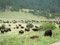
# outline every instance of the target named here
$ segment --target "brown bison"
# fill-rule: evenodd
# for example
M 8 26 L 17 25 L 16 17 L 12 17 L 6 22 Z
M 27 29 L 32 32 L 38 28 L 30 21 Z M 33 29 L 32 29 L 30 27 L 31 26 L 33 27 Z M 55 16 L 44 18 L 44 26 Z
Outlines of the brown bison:
M 32 30 L 34 31 L 38 31 L 38 28 L 33 28 Z
M 24 32 L 25 31 L 21 30 L 20 29 L 19 34 L 23 34 Z
M 10 24 L 7 26 L 12 26 Z
M 35 26 L 35 28 L 38 28 L 38 26 Z
M 39 30 L 43 28 L 42 26 L 36 26 L 34 27 L 39 29 Z
M 6 28 L 5 27 L 4 32 L 8 32 L 8 29 Z
M 4 31 L 5 32 L 11 31 L 11 29 L 9 28 L 5 28 Z
M 19 29 L 18 25 L 16 28 Z
M 46 30 L 44 34 L 44 36 L 50 36 L 51 38 L 52 34 L 52 30 Z
M 1 29 L 1 33 L 4 34 L 4 29 Z
M 25 28 L 25 31 L 30 31 L 30 28 Z
M 36 27 L 31 30 L 35 31 L 39 31 L 40 29 L 40 27 L 36 26 L 34 26 Z
M 2 28 L 0 26 L 0 32 Z
M 22 29 L 25 27 L 21 26 Z
M 21 24 L 18 25 L 21 26 Z
M 11 31 L 10 27 L 9 29 L 8 27 L 8 31 Z
M 39 38 L 39 36 L 35 36 L 37 35 L 30 37 L 32 39 Z

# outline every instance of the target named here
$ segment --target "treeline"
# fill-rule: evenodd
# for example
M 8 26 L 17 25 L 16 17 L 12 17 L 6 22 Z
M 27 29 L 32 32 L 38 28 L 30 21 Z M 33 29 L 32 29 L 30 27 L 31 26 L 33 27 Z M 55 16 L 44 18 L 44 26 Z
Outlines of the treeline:
M 56 12 L 60 12 L 60 0 L 0 0 L 0 10 L 3 9 L 1 10 L 10 9 L 12 11 L 18 11 L 18 10 L 23 8 L 28 9 L 41 10 L 47 10 L 47 9 L 54 13 Z
M 0 0 L 0 11 L 5 11 L 5 9 L 11 10 L 11 11 L 19 11 L 20 9 L 30 9 L 35 11 L 29 11 L 29 13 L 35 14 L 33 14 L 38 16 L 43 16 L 48 18 L 55 18 L 57 16 L 57 17 L 60 17 L 59 15 L 60 15 L 60 14 L 56 14 L 56 13 L 60 13 L 60 0 Z M 52 15 L 49 15 L 49 14 L 52 14 Z M 39 12 L 37 10 L 39 10 Z M 41 12 L 41 13 L 40 13 Z M 55 14 L 54 13 L 55 13 Z

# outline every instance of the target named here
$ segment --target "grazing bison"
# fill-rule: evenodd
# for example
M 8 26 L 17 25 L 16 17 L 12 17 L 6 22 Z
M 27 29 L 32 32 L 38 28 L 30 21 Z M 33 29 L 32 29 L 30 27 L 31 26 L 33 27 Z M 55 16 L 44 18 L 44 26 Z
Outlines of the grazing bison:
M 9 28 L 5 28 L 4 31 L 5 32 L 11 31 L 11 29 Z
M 25 27 L 21 26 L 22 29 Z
M 40 27 L 36 26 L 34 27 L 38 29 L 38 30 L 42 29 L 42 26 L 38 26 Z
M 10 24 L 7 26 L 12 26 Z
M 31 29 L 34 31 L 38 31 L 40 29 L 36 28 Z
M 52 30 L 46 30 L 44 34 L 44 36 L 50 36 L 51 38 L 52 34 Z
M 4 29 L 1 29 L 1 33 L 4 34 Z
M 8 28 L 6 28 L 5 27 L 4 32 L 8 32 Z
M 36 31 L 40 30 L 40 27 L 36 26 L 35 26 L 36 27 L 31 30 Z
M 16 28 L 19 29 L 18 25 Z
M 39 38 L 39 36 L 35 36 L 37 35 L 30 37 L 32 39 Z
M 35 26 L 35 28 L 38 28 L 38 26 Z
M 2 28 L 0 26 L 0 32 Z
M 8 27 L 8 31 L 11 31 L 10 27 L 9 29 Z
M 25 31 L 30 31 L 30 28 L 25 28 Z
M 18 25 L 21 26 L 21 24 Z
M 20 29 L 19 34 L 23 34 L 24 32 L 25 31 L 21 30 Z

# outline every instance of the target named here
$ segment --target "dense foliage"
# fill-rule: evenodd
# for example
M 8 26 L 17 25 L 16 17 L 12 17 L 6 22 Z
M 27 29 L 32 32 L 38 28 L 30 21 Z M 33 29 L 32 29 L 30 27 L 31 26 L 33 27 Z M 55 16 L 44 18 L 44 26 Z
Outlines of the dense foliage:
M 59 12 L 60 11 L 60 7 L 59 3 L 60 5 L 60 0 L 0 0 L 0 9 L 5 9 L 10 7 L 8 6 L 12 6 L 11 10 L 18 10 L 22 8 L 30 9 L 39 10 L 47 10 L 48 9 L 52 11 L 50 12 Z
M 27 27 L 31 27 L 30 28 L 34 26 L 33 24 L 27 24 L 26 28 Z
M 49 23 L 44 23 L 42 24 L 43 30 L 45 30 L 49 29 L 54 30 L 56 28 L 55 24 Z
M 1 27 L 1 29 L 5 29 L 7 27 L 3 24 Z

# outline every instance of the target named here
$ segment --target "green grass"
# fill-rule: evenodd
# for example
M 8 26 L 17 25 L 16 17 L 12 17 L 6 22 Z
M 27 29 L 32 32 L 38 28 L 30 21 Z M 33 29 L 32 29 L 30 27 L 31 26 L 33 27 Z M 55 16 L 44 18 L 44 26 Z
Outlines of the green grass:
M 40 20 L 38 21 L 43 20 L 58 20 L 56 19 L 46 19 L 45 17 L 39 16 L 40 17 L 34 16 L 34 15 L 30 13 L 20 12 L 11 12 L 7 11 L 5 12 L 0 12 L 0 19 L 3 20 L 15 20 L 13 19 L 18 20 Z
M 44 31 L 34 32 L 34 31 L 26 32 L 24 34 L 21 35 L 20 34 L 15 34 L 12 32 L 9 34 L 9 32 L 4 34 L 0 34 L 0 45 L 49 45 L 55 42 L 57 42 L 60 41 L 60 34 L 59 34 L 60 33 L 59 29 L 57 29 L 53 31 L 54 34 L 53 35 L 52 37 L 44 37 Z M 31 36 L 33 35 L 38 35 L 40 37 L 36 39 L 30 39 Z M 16 31 L 15 33 L 19 31 L 14 30 Z M 57 30 L 57 31 L 56 31 Z M 58 32 L 58 33 L 57 33 Z M 57 33 L 57 34 L 56 33 Z M 14 34 L 14 35 L 13 34 Z
M 20 23 L 17 23 L 17 24 L 11 24 L 12 26 L 11 28 L 12 28 L 12 31 L 10 32 L 3 34 L 0 33 L 0 45 L 49 45 L 55 42 L 59 42 L 60 41 L 60 29 L 59 28 L 56 28 L 55 30 L 53 30 L 53 36 L 52 37 L 44 37 L 44 33 L 46 31 L 41 30 L 37 32 L 35 32 L 31 30 L 30 32 L 27 32 L 25 31 L 24 34 L 21 35 L 21 34 L 18 33 L 20 29 L 21 30 L 21 28 L 17 30 L 16 28 L 15 30 L 13 29 L 15 27 L 15 25 L 20 24 Z M 30 13 L 24 13 L 24 12 L 0 12 L 0 18 L 1 20 L 10 20 L 11 21 L 16 19 L 16 20 L 21 20 L 22 18 L 23 20 L 33 20 L 34 19 L 34 20 L 49 20 L 45 18 L 35 16 L 33 14 L 30 14 Z M 33 35 L 38 35 L 40 37 L 36 39 L 30 39 L 31 36 L 33 36 Z M 41 25 L 41 23 L 37 23 L 36 24 L 34 23 L 34 25 L 38 25 L 38 26 Z M 25 23 L 21 23 L 23 26 L 26 26 L 26 24 Z M 9 27 L 7 26 L 8 24 L 5 24 L 6 25 L 6 27 Z M 50 19 L 51 20 L 51 19 Z M 54 20 L 54 19 L 53 19 Z M 1 24 L 0 24 L 1 25 Z M 57 26 L 58 27 L 58 26 Z M 23 29 L 24 30 L 24 29 Z
M 49 45 L 53 43 L 58 42 L 60 41 L 60 29 L 58 28 L 54 29 L 53 32 L 53 36 L 51 37 L 44 37 L 44 32 L 46 32 L 42 30 L 35 32 L 31 30 L 29 31 L 31 32 L 26 32 L 25 30 L 23 35 L 22 33 L 22 35 L 17 32 L 20 32 L 18 31 L 22 29 L 14 29 L 13 28 L 16 24 L 14 25 L 15 24 L 10 24 L 12 25 L 11 29 L 12 28 L 12 31 L 7 33 L 3 34 L 0 33 L 0 45 Z M 40 37 L 35 39 L 30 39 L 31 35 L 32 37 L 34 35 L 38 35 Z M 20 23 L 24 26 L 26 26 L 26 24 L 22 23 Z M 8 26 L 7 25 L 9 24 L 6 24 L 7 28 Z M 36 25 L 40 25 L 38 24 L 33 24 Z M 23 28 L 23 30 L 24 30 L 24 29 Z

